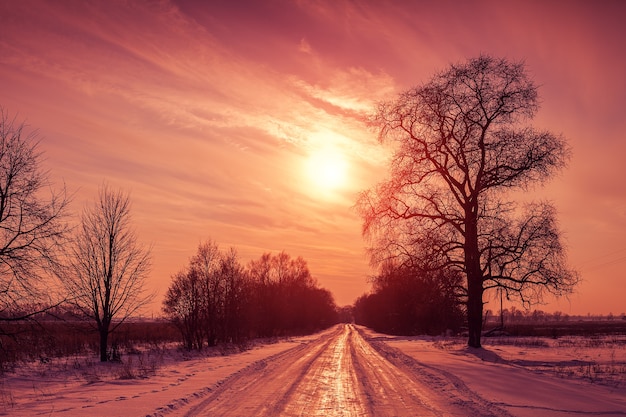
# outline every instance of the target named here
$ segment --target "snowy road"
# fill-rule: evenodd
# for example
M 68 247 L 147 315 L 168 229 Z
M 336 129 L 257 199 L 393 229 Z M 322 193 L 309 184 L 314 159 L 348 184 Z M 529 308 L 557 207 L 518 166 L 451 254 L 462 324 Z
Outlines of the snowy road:
M 455 381 L 422 368 L 408 357 L 380 344 L 370 343 L 351 325 L 342 325 L 316 339 L 276 356 L 230 378 L 187 412 L 187 416 L 406 416 L 463 416 L 470 415 L 493 416 L 508 416 L 507 412 L 487 402 Z
M 0 378 L 0 416 L 125 417 L 132 416 L 170 417 L 195 416 L 453 416 L 551 417 L 582 416 L 626 417 L 626 389 L 623 372 L 626 361 L 626 347 L 618 337 L 607 338 L 608 346 L 589 347 L 587 343 L 599 341 L 584 338 L 551 340 L 551 348 L 522 345 L 492 344 L 483 349 L 469 349 L 461 339 L 390 336 L 352 325 L 339 325 L 316 334 L 256 345 L 245 351 L 223 356 L 216 350 L 187 358 L 181 350 L 170 351 L 168 356 L 155 356 L 162 361 L 148 378 L 120 378 L 120 372 L 137 371 L 152 361 L 150 354 L 126 356 L 124 363 L 97 363 L 83 362 L 76 358 L 62 358 L 50 364 L 35 362 L 27 364 Z M 592 382 L 570 373 L 587 369 L 572 365 L 592 360 L 612 374 L 609 385 Z M 558 347 L 569 340 L 575 344 Z

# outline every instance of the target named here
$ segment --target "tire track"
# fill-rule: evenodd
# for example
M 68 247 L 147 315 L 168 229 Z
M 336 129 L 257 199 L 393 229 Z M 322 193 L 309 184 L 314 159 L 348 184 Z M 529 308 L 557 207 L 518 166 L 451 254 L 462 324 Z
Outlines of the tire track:
M 291 397 L 286 400 L 286 405 L 280 416 L 365 416 L 370 415 L 362 402 L 363 397 L 353 363 L 353 358 L 350 340 L 352 330 L 344 325 L 342 334 L 332 342 L 313 364 L 298 385 L 297 389 Z
M 488 417 L 509 417 L 509 413 L 481 397 L 470 389 L 458 378 L 453 375 L 423 364 L 380 341 L 370 340 L 352 325 L 338 325 L 315 340 L 301 345 L 256 364 L 228 378 L 185 414 L 190 417 L 213 416 L 392 416 L 431 416 L 436 417 L 478 415 Z
M 283 407 L 284 398 L 289 397 L 300 379 L 310 366 L 336 337 L 341 329 L 336 329 L 330 333 L 324 334 L 317 340 L 301 345 L 268 359 L 258 362 L 243 371 L 228 378 L 212 391 L 198 404 L 184 415 L 188 417 L 213 416 L 270 416 L 279 415 Z
M 424 364 L 381 341 L 371 340 L 359 330 L 360 335 L 367 341 L 369 345 L 388 361 L 411 375 L 418 386 L 428 387 L 432 395 L 444 399 L 446 403 L 455 408 L 463 410 L 461 415 L 479 415 L 485 417 L 513 417 L 510 413 L 492 402 L 485 399 L 468 387 L 462 380 L 451 373 L 429 365 Z

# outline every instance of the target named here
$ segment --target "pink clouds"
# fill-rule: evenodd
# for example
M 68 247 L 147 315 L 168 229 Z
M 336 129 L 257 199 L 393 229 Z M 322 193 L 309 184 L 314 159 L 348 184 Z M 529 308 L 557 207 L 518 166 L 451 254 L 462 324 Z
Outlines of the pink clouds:
M 584 2 L 568 2 L 564 5 L 489 2 L 461 5 L 456 2 L 408 4 L 400 1 L 238 2 L 236 7 L 228 2 L 61 2 L 30 0 L 0 4 L 0 104 L 40 130 L 51 174 L 76 191 L 75 207 L 92 198 L 103 179 L 131 190 L 140 236 L 155 244 L 155 286 L 162 289 L 201 241 L 210 237 L 223 244 L 237 246 L 244 257 L 255 258 L 268 249 L 303 256 L 322 284 L 332 290 L 341 304 L 349 303 L 366 289 L 367 264 L 360 235 L 360 222 L 351 208 L 356 192 L 373 185 L 385 175 L 387 151 L 375 143 L 376 135 L 364 125 L 363 116 L 376 102 L 426 79 L 445 65 L 482 52 L 526 60 L 541 89 L 544 104 L 536 123 L 565 134 L 574 145 L 575 157 L 562 179 L 543 192 L 558 203 L 574 254 L 585 253 L 585 236 L 595 236 L 595 257 L 622 243 L 589 219 L 611 219 L 615 230 L 624 230 L 625 189 L 617 178 L 624 178 L 622 137 L 625 126 L 621 115 L 626 95 L 621 79 L 625 66 L 619 40 L 625 33 L 614 23 L 621 5 L 616 2 L 591 7 Z M 317 198 L 302 170 L 309 152 L 330 141 L 345 153 L 352 181 L 333 200 Z M 610 308 L 585 299 L 581 293 L 580 312 L 619 308 L 616 300 Z M 589 281 L 608 282 L 590 272 Z

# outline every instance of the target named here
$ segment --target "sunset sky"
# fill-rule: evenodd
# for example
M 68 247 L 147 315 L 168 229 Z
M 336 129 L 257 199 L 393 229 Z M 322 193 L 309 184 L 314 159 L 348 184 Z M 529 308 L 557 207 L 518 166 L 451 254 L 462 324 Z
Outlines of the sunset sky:
M 584 280 L 574 295 L 538 308 L 571 314 L 626 313 L 626 93 L 625 2 L 619 1 L 342 1 L 269 0 L 265 1 L 69 1 L 0 0 L 0 106 L 39 131 L 46 166 L 57 186 L 64 182 L 73 194 L 72 210 L 78 214 L 85 203 L 94 200 L 103 181 L 131 192 L 134 220 L 140 240 L 153 246 L 153 268 L 149 283 L 159 294 L 151 310 L 157 315 L 171 276 L 185 265 L 201 241 L 211 238 L 225 249 L 234 245 L 244 263 L 269 251 L 304 257 L 321 285 L 332 291 L 339 306 L 351 303 L 367 289 L 368 264 L 360 221 L 353 207 L 357 193 L 386 178 L 389 150 L 376 142 L 376 134 L 364 125 L 364 116 L 377 102 L 427 80 L 437 70 L 483 53 L 525 61 L 530 74 L 540 87 L 542 107 L 533 124 L 565 135 L 575 152 L 568 168 L 542 189 L 533 190 L 537 198 L 547 198 L 555 203 L 572 263 Z M 486 308 L 498 309 L 492 301 Z

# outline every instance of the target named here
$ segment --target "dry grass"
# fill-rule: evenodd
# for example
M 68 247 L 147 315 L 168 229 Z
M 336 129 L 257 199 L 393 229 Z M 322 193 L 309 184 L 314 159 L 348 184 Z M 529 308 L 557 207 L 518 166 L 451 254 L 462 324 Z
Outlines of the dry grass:
M 99 349 L 99 338 L 90 323 L 80 322 L 50 321 L 34 323 L 14 323 L 4 324 L 0 334 L 0 373 L 13 371 L 17 367 L 25 363 L 38 362 L 44 365 L 58 358 L 63 358 L 74 361 L 74 365 L 78 366 L 74 358 L 79 358 L 92 356 L 97 357 Z M 123 355 L 128 353 L 133 354 L 146 351 L 157 351 L 166 345 L 180 341 L 180 333 L 168 322 L 162 321 L 124 322 L 110 337 L 111 358 L 120 360 Z M 144 358 L 140 360 L 135 358 L 136 362 L 144 362 Z
M 626 387 L 626 335 L 612 334 L 614 335 L 568 336 L 556 339 L 550 338 L 528 337 L 501 337 L 488 339 L 488 346 L 497 349 L 505 355 L 508 362 L 534 371 L 551 374 L 562 378 L 583 380 L 596 384 L 600 384 L 615 387 Z M 505 346 L 520 348 L 517 354 L 523 353 L 523 357 L 515 357 L 516 353 L 507 353 Z M 532 360 L 529 358 L 543 358 L 547 359 Z

